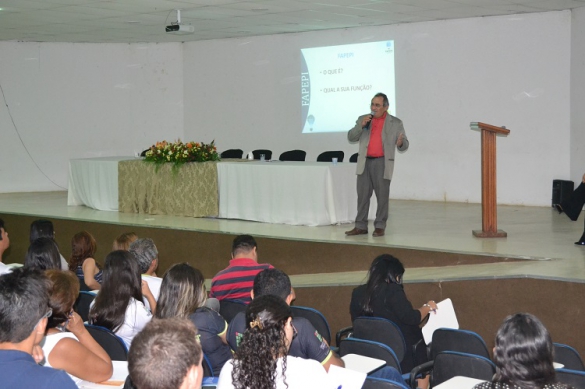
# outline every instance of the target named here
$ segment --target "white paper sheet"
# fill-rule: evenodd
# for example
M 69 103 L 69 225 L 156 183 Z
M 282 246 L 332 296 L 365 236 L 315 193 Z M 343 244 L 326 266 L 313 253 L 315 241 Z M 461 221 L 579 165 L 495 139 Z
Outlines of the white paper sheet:
M 459 329 L 459 325 L 457 319 L 451 299 L 445 299 L 437 304 L 437 312 L 431 312 L 428 322 L 422 329 L 423 336 L 426 344 L 428 345 L 432 340 L 432 336 L 435 330 L 439 328 L 448 328 Z
M 364 373 L 334 365 L 330 365 L 328 373 L 330 385 L 331 388 L 344 389 L 361 389 L 366 378 L 366 373 Z

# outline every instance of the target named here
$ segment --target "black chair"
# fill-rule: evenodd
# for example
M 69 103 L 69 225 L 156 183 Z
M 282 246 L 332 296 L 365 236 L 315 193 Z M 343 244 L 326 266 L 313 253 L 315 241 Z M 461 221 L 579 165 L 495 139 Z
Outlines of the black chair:
M 317 162 L 332 162 L 332 158 L 337 158 L 339 162 L 343 162 L 344 156 L 344 152 L 342 151 L 328 151 L 321 153 L 317 158 Z
M 279 158 L 280 161 L 305 161 L 306 156 L 306 152 L 302 150 L 291 150 L 282 153 Z
M 431 383 L 433 387 L 438 385 L 456 376 L 463 376 L 477 379 L 485 381 L 491 381 L 496 371 L 496 365 L 490 360 L 481 356 L 451 351 L 445 351 L 437 354 L 432 364 Z
M 556 369 L 556 378 L 559 383 L 565 384 L 577 389 L 580 388 L 585 388 L 585 372 L 581 371 L 566 369 Z
M 203 356 L 202 362 L 203 372 L 203 376 L 206 377 L 214 377 L 214 374 L 211 365 L 211 363 L 208 358 L 204 353 Z
M 342 357 L 348 354 L 355 354 L 369 357 L 384 360 L 386 365 L 394 368 L 401 372 L 400 362 L 392 349 L 386 345 L 378 342 L 354 338 L 347 338 L 342 340 L 341 341 L 339 347 L 339 355 Z
M 352 337 L 362 339 L 378 342 L 388 346 L 394 351 L 400 363 L 404 359 L 406 348 L 406 344 L 402 333 L 399 327 L 393 322 L 387 319 L 376 317 L 367 317 L 363 316 L 355 319 L 353 323 L 353 332 Z
M 585 367 L 581 358 L 578 352 L 574 348 L 564 344 L 557 343 L 553 343 L 554 349 L 554 362 L 560 363 L 564 365 L 564 369 L 581 371 L 585 371 Z
M 229 158 L 242 159 L 243 155 L 243 150 L 239 149 L 229 149 L 224 151 L 220 154 L 220 158 Z
M 352 155 L 349 160 L 350 163 L 357 163 L 358 157 L 358 153 L 356 153 Z
M 89 316 L 90 304 L 95 300 L 96 294 L 92 292 L 84 291 L 80 291 L 77 299 L 74 305 L 74 311 L 78 313 L 84 322 L 88 321 Z
M 401 383 L 395 381 L 374 377 L 367 377 L 361 389 L 409 389 L 409 387 Z
M 111 331 L 103 327 L 86 324 L 85 326 L 88 331 L 96 341 L 108 354 L 112 360 L 127 361 L 128 350 L 123 340 L 116 335 Z
M 252 151 L 255 160 L 260 160 L 260 156 L 263 154 L 265 155 L 265 159 L 267 160 L 271 160 L 272 158 L 272 152 L 271 150 L 263 149 L 257 149 L 259 150 L 254 150 Z
M 226 321 L 228 323 L 240 312 L 245 312 L 247 307 L 245 304 L 231 300 L 220 300 L 220 309 L 219 313 Z
M 319 333 L 327 342 L 331 346 L 331 334 L 329 325 L 326 319 L 322 313 L 317 310 L 313 308 L 300 306 L 291 306 L 293 317 L 302 317 L 308 320 Z
M 445 328 L 439 328 L 433 333 L 431 345 L 431 351 L 430 360 L 434 360 L 437 354 L 444 351 L 454 351 L 481 356 L 485 358 L 490 359 L 489 351 L 485 342 L 477 333 L 471 331 L 465 330 Z

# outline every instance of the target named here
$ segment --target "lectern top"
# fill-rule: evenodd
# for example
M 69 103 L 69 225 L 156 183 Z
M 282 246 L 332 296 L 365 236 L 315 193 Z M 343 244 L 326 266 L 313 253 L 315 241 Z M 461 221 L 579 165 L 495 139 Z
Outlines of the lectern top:
M 480 122 L 471 122 L 469 127 L 473 130 L 483 130 L 493 132 L 497 134 L 495 135 L 507 135 L 511 132 L 510 131 L 504 127 L 500 127 Z

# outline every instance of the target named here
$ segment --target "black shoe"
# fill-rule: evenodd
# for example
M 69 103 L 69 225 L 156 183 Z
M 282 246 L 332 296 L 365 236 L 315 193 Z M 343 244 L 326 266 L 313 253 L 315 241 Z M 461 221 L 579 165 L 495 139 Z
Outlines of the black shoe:
M 579 241 L 574 243 L 576 244 L 574 245 L 581 245 L 585 246 L 585 241 Z
M 564 212 L 563 209 L 560 204 L 554 204 L 553 206 L 557 211 L 560 215 L 561 214 Z

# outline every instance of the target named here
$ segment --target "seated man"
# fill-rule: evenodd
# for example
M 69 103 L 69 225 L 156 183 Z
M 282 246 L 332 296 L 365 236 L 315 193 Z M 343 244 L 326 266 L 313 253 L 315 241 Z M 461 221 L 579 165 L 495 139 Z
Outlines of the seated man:
M 201 347 L 197 339 L 197 330 L 190 320 L 173 318 L 153 320 L 133 339 L 128 356 L 128 368 L 131 379 L 136 389 L 157 389 L 162 388 L 185 389 L 200 389 L 203 376 L 202 362 L 203 356 Z
M 289 355 L 306 359 L 313 359 L 319 361 L 327 371 L 330 365 L 344 366 L 344 362 L 332 352 L 327 343 L 307 319 L 299 317 L 293 319 L 294 327 L 297 331 L 297 336 L 293 338 L 289 351 Z M 294 297 L 294 295 L 289 277 L 282 271 L 275 269 L 268 269 L 261 272 L 255 277 L 251 293 L 251 298 L 267 295 L 273 295 L 284 299 L 289 306 Z M 233 350 L 236 350 L 246 328 L 245 317 L 245 313 L 241 312 L 235 316 L 229 325 L 228 332 L 228 343 Z
M 10 245 L 10 240 L 9 242 L 8 234 L 5 229 L 4 225 L 4 221 L 0 218 L 0 275 L 3 274 L 10 272 L 10 268 L 7 266 L 2 262 L 2 258 L 4 251 L 8 249 Z
M 146 238 L 138 239 L 132 242 L 129 247 L 129 252 L 132 253 L 138 262 L 142 276 L 142 280 L 146 281 L 155 299 L 158 300 L 162 278 L 156 276 L 155 272 L 158 266 L 158 250 L 152 239 Z
M 232 245 L 232 258 L 228 267 L 215 275 L 212 280 L 210 293 L 210 297 L 220 300 L 230 300 L 246 304 L 249 304 L 251 300 L 250 293 L 252 289 L 254 281 L 254 277 L 260 272 L 265 269 L 274 268 L 269 264 L 258 264 L 257 244 L 254 238 L 249 235 L 240 235 L 235 238 Z
M 77 387 L 70 377 L 63 371 L 41 366 L 36 364 L 44 359 L 39 345 L 44 336 L 48 318 L 53 311 L 48 307 L 51 283 L 40 270 L 20 268 L 10 273 L 0 276 L 0 369 L 1 373 L 0 386 L 13 389 L 45 388 L 76 389 Z

